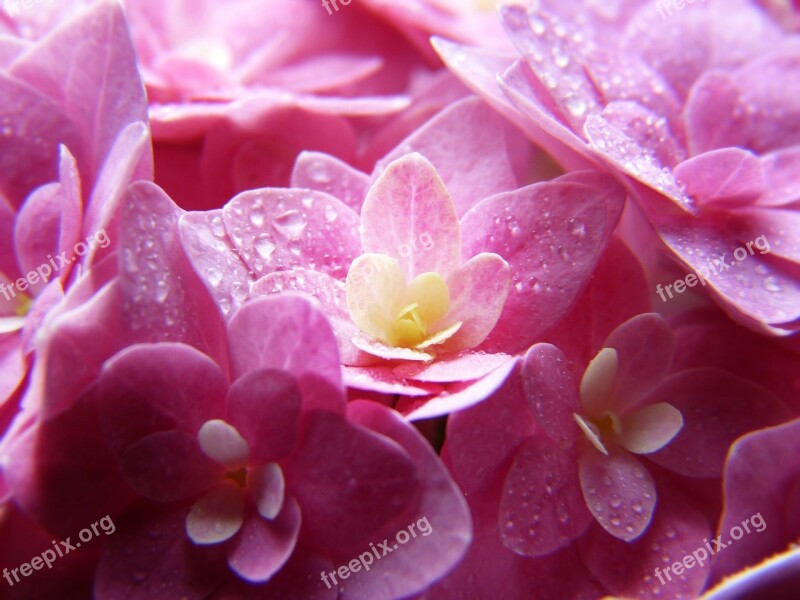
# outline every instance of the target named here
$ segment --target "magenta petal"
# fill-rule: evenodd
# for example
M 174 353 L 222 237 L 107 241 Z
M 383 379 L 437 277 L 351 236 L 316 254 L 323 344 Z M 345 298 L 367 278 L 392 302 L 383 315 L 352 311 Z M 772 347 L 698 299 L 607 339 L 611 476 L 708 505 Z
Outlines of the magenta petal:
M 336 157 L 318 152 L 304 151 L 297 157 L 292 174 L 290 187 L 316 190 L 330 195 L 338 199 L 359 214 L 370 183 L 369 177 L 353 168 Z
M 592 448 L 586 448 L 579 461 L 579 469 L 581 485 L 586 504 L 598 523 L 609 533 L 615 537 L 628 542 L 637 538 L 645 531 L 650 524 L 656 503 L 656 487 L 651 475 L 640 461 L 625 451 L 616 451 L 606 456 Z
M 498 518 L 498 525 L 504 546 L 520 555 L 533 557 L 547 555 L 569 544 L 586 530 L 592 522 L 591 514 L 587 511 L 575 463 L 576 457 L 574 451 L 565 451 L 540 434 L 528 438 L 518 450 L 504 483 Z
M 304 296 L 288 293 L 283 295 L 254 299 L 238 310 L 229 322 L 228 329 L 232 370 L 236 378 L 252 370 L 267 368 L 286 370 L 296 378 L 301 390 L 304 409 L 317 408 L 339 412 L 343 410 L 344 400 L 341 369 L 336 340 L 330 325 L 311 299 Z
M 466 352 L 455 356 L 441 357 L 435 361 L 428 364 L 403 364 L 396 367 L 391 371 L 396 375 L 416 381 L 442 383 L 471 380 L 482 378 L 513 358 L 506 354 L 489 354 L 470 352 Z
M 257 277 L 276 271 L 302 267 L 319 270 L 335 277 L 344 278 L 348 266 L 361 252 L 358 236 L 358 215 L 339 200 L 326 194 L 310 190 L 274 189 L 245 191 L 231 200 L 223 209 L 224 226 L 243 260 Z
M 103 544 L 94 584 L 94 595 L 99 600 L 112 600 L 123 598 L 134 600 L 174 600 L 178 598 L 197 600 L 208 598 L 224 579 L 226 569 L 221 549 L 195 546 L 185 535 L 185 513 L 170 506 L 160 506 L 147 503 L 137 505 L 120 517 L 113 518 L 118 530 Z
M 283 509 L 274 521 L 266 521 L 253 511 L 247 517 L 241 530 L 226 551 L 229 566 L 239 575 L 250 582 L 264 582 L 271 578 L 288 560 L 295 548 L 301 525 L 301 513 L 295 499 L 288 497 Z
M 657 313 L 647 313 L 630 319 L 616 328 L 603 344 L 603 348 L 612 348 L 616 350 L 618 359 L 618 369 L 610 404 L 607 408 L 622 414 L 638 404 L 664 379 L 671 366 L 675 345 L 675 336 L 667 322 Z
M 678 473 L 692 477 L 720 477 L 728 448 L 736 439 L 750 431 L 777 424 L 790 416 L 783 404 L 768 391 L 750 381 L 727 372 L 711 368 L 702 368 L 683 371 L 671 376 L 647 399 L 647 404 L 658 402 L 668 402 L 681 412 L 685 425 L 670 444 L 657 452 L 647 456 L 650 460 Z
M 287 485 L 302 509 L 304 525 L 318 546 L 332 549 L 366 543 L 370 535 L 410 504 L 418 495 L 421 482 L 417 478 L 415 466 L 408 454 L 393 441 L 347 421 L 342 416 L 323 411 L 304 412 L 301 437 L 297 451 L 282 463 Z
M 533 345 L 525 355 L 522 370 L 522 377 L 530 409 L 546 434 L 550 439 L 563 445 L 570 445 L 582 435 L 576 426 L 573 414 L 582 412 L 578 393 L 578 385 L 573 374 L 569 369 L 567 359 L 559 349 L 549 344 L 541 344 Z
M 461 224 L 464 237 L 463 257 L 467 259 L 481 252 L 494 252 L 506 260 L 511 267 L 512 284 L 500 319 L 484 345 L 486 350 L 519 351 L 527 347 L 566 313 L 593 272 L 619 216 L 624 199 L 624 191 L 608 176 L 593 172 L 572 173 L 568 180 L 537 184 L 491 197 L 478 204 L 463 217 Z
M 227 422 L 234 426 L 250 445 L 250 464 L 256 464 L 277 459 L 286 455 L 293 449 L 297 438 L 301 405 L 300 391 L 294 378 L 285 372 L 271 369 L 262 369 L 249 372 L 236 380 L 229 390 L 227 401 Z
M 156 431 L 176 428 L 195 436 L 206 421 L 223 416 L 227 382 L 217 366 L 209 358 L 190 347 L 178 344 L 135 345 L 122 351 L 105 364 L 99 380 L 98 409 L 102 428 L 111 448 L 118 453 L 141 438 Z
M 163 431 L 148 435 L 127 448 L 120 458 L 122 470 L 131 486 L 146 497 L 161 502 L 169 502 L 186 499 L 203 492 L 222 479 L 224 472 L 223 467 L 205 455 L 195 437 L 179 431 Z
M 361 213 L 361 241 L 365 252 L 384 254 L 397 260 L 408 281 L 425 272 L 436 272 L 446 277 L 461 263 L 461 237 L 458 219 L 453 202 L 441 178 L 431 163 L 420 154 L 409 154 L 389 164 L 370 188 Z

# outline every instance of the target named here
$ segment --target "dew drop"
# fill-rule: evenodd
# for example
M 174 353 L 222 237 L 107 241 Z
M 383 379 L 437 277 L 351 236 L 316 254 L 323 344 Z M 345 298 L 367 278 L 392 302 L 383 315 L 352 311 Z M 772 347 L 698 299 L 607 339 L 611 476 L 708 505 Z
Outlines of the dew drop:
M 294 209 L 285 212 L 278 216 L 273 220 L 273 224 L 276 230 L 288 240 L 293 241 L 300 239 L 307 225 L 307 220 L 305 214 L 298 210 Z
M 772 292 L 779 292 L 783 289 L 774 276 L 769 276 L 764 279 L 762 283 L 765 290 Z
M 264 259 L 269 261 L 276 248 L 275 244 L 271 241 L 267 235 L 259 235 L 254 241 L 254 246 L 258 254 Z
M 209 267 L 206 272 L 207 277 L 209 282 L 213 287 L 217 287 L 221 282 L 223 277 L 223 273 L 216 267 Z
M 331 205 L 327 205 L 324 211 L 324 215 L 327 222 L 332 223 L 336 221 L 339 215 L 337 211 Z

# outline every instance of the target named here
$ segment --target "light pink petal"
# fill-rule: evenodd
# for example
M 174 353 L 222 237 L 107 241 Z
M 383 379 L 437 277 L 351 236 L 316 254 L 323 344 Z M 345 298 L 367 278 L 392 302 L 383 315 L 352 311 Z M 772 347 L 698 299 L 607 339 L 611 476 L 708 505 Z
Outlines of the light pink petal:
M 94 583 L 94 596 L 100 600 L 108 600 L 123 597 L 133 600 L 173 600 L 177 598 L 200 600 L 214 593 L 224 579 L 227 570 L 221 548 L 197 547 L 185 534 L 185 512 L 170 507 L 148 504 L 136 505 L 114 520 L 117 529 L 114 534 L 104 540 Z
M 231 200 L 223 210 L 223 217 L 228 234 L 238 250 L 242 260 L 257 277 L 276 271 L 302 267 L 321 271 L 339 279 L 344 279 L 349 265 L 361 252 L 358 236 L 358 215 L 340 201 L 324 193 L 307 190 L 266 189 L 244 192 Z
M 193 504 L 186 518 L 186 533 L 193 542 L 200 545 L 206 545 L 217 544 L 228 540 L 238 532 L 244 521 L 244 498 L 242 490 L 232 483 L 227 483 L 202 497 Z
M 435 357 L 433 350 L 429 351 L 425 350 L 388 345 L 378 340 L 368 336 L 359 331 L 350 339 L 355 347 L 373 357 L 386 360 L 425 362 L 432 361 Z
M 179 344 L 135 345 L 121 351 L 104 365 L 98 381 L 99 396 L 98 409 L 102 429 L 112 450 L 118 453 L 145 435 L 161 430 L 176 428 L 195 436 L 206 421 L 224 417 L 224 401 L 227 390 L 227 381 L 217 365 L 195 349 Z
M 520 135 L 482 101 L 476 98 L 468 98 L 451 105 L 426 123 L 377 163 L 375 172 L 380 174 L 388 164 L 412 152 L 417 152 L 430 161 L 441 177 L 455 204 L 457 213 L 460 217 L 481 200 L 494 194 L 516 188 L 517 184 L 509 154 L 509 145 Z
M 201 449 L 196 437 L 182 432 L 173 430 L 153 433 L 144 437 L 131 445 L 121 454 L 120 461 L 121 469 L 131 487 L 147 498 L 162 502 L 171 502 L 190 498 L 208 489 L 222 480 L 225 468 L 209 458 Z
M 783 403 L 761 386 L 730 373 L 710 368 L 685 370 L 671 376 L 648 397 L 647 402 L 668 402 L 681 412 L 684 423 L 683 428 L 670 444 L 661 450 L 648 456 L 650 460 L 678 473 L 692 477 L 719 477 L 729 448 L 736 439 L 748 432 L 780 423 L 789 416 Z
M 332 327 L 338 343 L 341 360 L 344 365 L 363 365 L 372 361 L 351 343 L 353 338 L 360 331 L 353 321 L 347 308 L 345 287 L 342 282 L 323 272 L 299 268 L 267 274 L 250 286 L 250 297 L 275 294 L 287 291 L 304 292 L 311 295 L 319 302 L 324 313 Z
M 733 527 L 743 528 L 742 522 L 746 522 L 750 530 L 715 558 L 712 581 L 717 581 L 783 550 L 800 535 L 800 523 L 797 518 L 800 501 L 798 484 L 800 473 L 797 457 L 800 450 L 800 421 L 794 420 L 779 426 L 754 432 L 739 439 L 730 449 L 725 467 L 724 480 L 725 504 L 717 532 L 723 535 L 723 542 L 727 542 Z
M 411 364 L 399 365 L 392 370 L 396 375 L 416 381 L 443 383 L 481 378 L 513 359 L 507 354 L 483 354 L 467 352 L 451 357 L 442 357 L 427 365 Z
M 674 438 L 683 426 L 683 420 L 680 412 L 669 403 L 657 403 L 641 407 L 622 417 L 622 433 L 617 436 L 617 441 L 627 450 L 636 454 L 649 454 L 662 448 Z
M 498 518 L 498 527 L 505 546 L 520 555 L 533 557 L 547 555 L 569 544 L 590 526 L 592 519 L 582 495 L 574 451 L 566 451 L 540 434 L 527 439 L 518 450 L 504 483 Z
M 247 297 L 249 284 L 254 276 L 242 261 L 235 246 L 226 233 L 222 217 L 222 210 L 186 213 L 179 218 L 179 228 L 181 244 L 189 260 L 194 271 L 214 298 L 222 314 L 227 317 L 244 303 Z
M 0 190 L 0 272 L 9 280 L 14 280 L 18 279 L 20 275 L 16 257 L 14 234 L 16 214 L 15 210 L 7 201 Z M 0 307 L 0 315 L 4 312 Z
M 54 183 L 39 187 L 30 195 L 18 213 L 14 234 L 17 259 L 23 275 L 33 271 L 37 282 L 25 292 L 34 295 L 44 286 L 39 273 L 34 270 L 44 264 L 49 269 L 48 257 L 58 254 L 60 225 L 61 186 Z M 74 263 L 76 257 L 69 251 L 66 257 Z
M 81 182 L 76 161 L 68 148 L 62 146 L 60 159 L 59 177 L 62 194 L 61 217 L 59 237 L 59 252 L 71 253 L 81 236 L 82 230 L 83 204 L 81 194 Z M 61 270 L 60 275 L 63 282 L 69 270 Z
M 353 84 L 373 74 L 381 69 L 383 61 L 378 56 L 361 56 L 329 53 L 308 59 L 283 68 L 273 70 L 267 77 L 263 78 L 263 83 L 272 86 L 299 92 L 318 92 Z
M 419 500 L 404 513 L 396 512 L 377 539 L 393 535 L 402 528 L 416 524 L 417 537 L 412 539 L 400 549 L 374 563 L 371 572 L 362 571 L 351 576 L 346 589 L 353 591 L 345 597 L 352 599 L 409 596 L 420 592 L 449 572 L 463 557 L 472 539 L 472 527 L 468 507 L 462 494 L 429 444 L 418 431 L 393 411 L 372 402 L 356 401 L 348 404 L 348 418 L 386 441 L 390 440 L 405 452 L 415 465 L 416 479 L 420 484 Z
M 464 239 L 463 257 L 467 259 L 481 252 L 495 252 L 511 265 L 511 287 L 500 319 L 484 345 L 486 350 L 521 351 L 566 313 L 588 281 L 617 222 L 624 199 L 624 192 L 609 176 L 592 172 L 571 175 L 569 180 L 537 184 L 488 198 L 464 215 L 461 222 Z
M 627 542 L 634 540 L 640 536 L 650 524 L 656 504 L 656 488 L 652 477 L 643 464 L 636 458 L 624 451 L 617 451 L 605 456 L 593 448 L 586 448 L 580 458 L 579 463 L 580 480 L 586 505 L 599 524 L 611 535 Z
M 518 362 L 513 360 L 507 362 L 485 376 L 474 381 L 467 381 L 452 384 L 429 401 L 423 404 L 412 401 L 412 405 L 400 410 L 411 421 L 446 415 L 475 405 L 483 401 L 498 389 L 505 381 Z
M 345 384 L 358 390 L 367 390 L 385 394 L 408 396 L 423 396 L 435 394 L 442 390 L 441 386 L 434 383 L 420 383 L 408 381 L 403 375 L 394 373 L 391 366 L 356 367 L 343 366 L 343 373 Z
M 702 565 L 695 562 L 691 569 L 686 569 L 678 576 L 670 570 L 668 579 L 665 569 L 689 556 L 699 548 L 705 548 L 705 544 L 712 535 L 708 517 L 698 509 L 696 502 L 681 495 L 674 486 L 666 485 L 659 491 L 658 506 L 647 531 L 636 540 L 627 541 L 612 536 L 595 524 L 579 542 L 582 558 L 595 577 L 612 593 L 619 597 L 655 600 L 665 597 L 684 598 L 698 598 L 704 588 L 710 568 L 709 560 L 705 560 Z
M 780 150 L 761 156 L 762 165 L 767 183 L 767 188 L 764 194 L 758 201 L 759 206 L 780 206 L 792 203 L 800 199 L 800 157 L 800 145 L 792 148 Z
M 48 37 L 46 43 L 38 44 L 19 58 L 9 71 L 14 77 L 39 89 L 61 104 L 80 130 L 85 140 L 83 152 L 90 165 L 87 181 L 93 181 L 116 139 L 124 127 L 136 121 L 147 122 L 145 90 L 139 74 L 135 50 L 130 37 L 122 6 L 113 2 L 104 2 L 96 5 L 73 21 L 60 27 Z
M 675 338 L 671 328 L 661 316 L 655 313 L 647 313 L 630 319 L 616 328 L 603 344 L 603 348 L 615 348 L 617 355 L 617 374 L 608 409 L 616 411 L 620 415 L 637 405 L 662 381 L 670 369 L 675 348 Z
M 303 188 L 323 192 L 340 200 L 359 214 L 370 183 L 369 177 L 334 156 L 312 151 L 304 151 L 297 158 L 292 173 L 290 188 Z
M 255 502 L 259 514 L 268 521 L 276 518 L 284 506 L 285 494 L 286 494 L 285 481 L 281 467 L 276 463 L 267 463 L 267 464 L 250 470 L 248 474 L 248 486 Z
M 18 387 L 26 372 L 26 367 L 21 347 L 19 336 L 0 336 L 0 411 L 5 402 Z
M 233 426 L 220 419 L 212 419 L 203 424 L 198 433 L 198 440 L 201 448 L 206 455 L 216 461 L 230 469 L 237 469 L 246 466 L 249 453 L 249 447 L 246 441 Z
M 500 256 L 490 253 L 482 253 L 475 256 L 454 271 L 447 279 L 450 296 L 450 309 L 438 327 L 444 329 L 460 321 L 461 325 L 455 334 L 441 346 L 444 350 L 453 351 L 476 347 L 489 335 L 500 317 L 507 297 L 511 281 L 510 266 Z
M 571 446 L 581 435 L 574 424 L 573 413 L 582 413 L 578 395 L 578 387 L 574 374 L 570 372 L 567 359 L 559 349 L 549 344 L 536 344 L 530 348 L 525 355 L 522 370 L 522 377 L 529 408 L 548 437 L 564 446 Z
M 257 369 L 239 377 L 230 388 L 227 399 L 227 414 L 226 419 L 243 437 L 250 446 L 250 463 L 257 464 L 283 457 L 293 449 L 297 438 L 301 405 L 300 391 L 294 378 L 286 372 L 273 369 Z
M 376 531 L 417 499 L 423 482 L 418 479 L 416 466 L 406 451 L 394 442 L 361 426 L 350 423 L 343 416 L 324 411 L 304 412 L 301 436 L 298 450 L 282 462 L 286 483 L 302 510 L 304 526 L 318 547 L 337 549 L 366 543 Z
M 750 152 L 737 148 L 727 148 L 719 150 L 711 151 L 692 158 L 678 165 L 674 170 L 675 177 L 685 186 L 686 191 L 696 202 L 699 207 L 733 208 L 751 203 L 761 195 L 765 187 L 765 176 L 759 159 Z
M 419 154 L 410 154 L 389 164 L 369 190 L 361 213 L 361 239 L 364 251 L 388 255 L 398 261 L 409 282 L 424 272 L 436 272 L 446 277 L 459 266 L 461 259 L 461 234 L 454 204 L 442 180 L 431 163 Z
M 265 582 L 278 572 L 292 555 L 297 542 L 301 526 L 301 511 L 293 498 L 288 498 L 284 508 L 275 520 L 271 522 L 264 521 L 261 517 L 251 513 L 245 521 L 240 533 L 226 550 L 229 567 L 245 580 L 255 583 Z
M 311 299 L 288 293 L 283 295 L 251 300 L 234 315 L 228 325 L 231 363 L 234 376 L 238 377 L 250 371 L 262 368 L 286 370 L 295 377 L 300 387 L 304 409 L 343 410 L 344 396 L 340 363 L 335 336 L 330 325 Z

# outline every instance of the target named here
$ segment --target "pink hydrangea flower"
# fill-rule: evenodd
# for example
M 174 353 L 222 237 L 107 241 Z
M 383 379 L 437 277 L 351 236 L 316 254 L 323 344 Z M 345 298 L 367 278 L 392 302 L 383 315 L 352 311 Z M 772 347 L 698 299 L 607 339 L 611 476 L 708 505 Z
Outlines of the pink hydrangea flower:
M 438 117 L 384 159 L 371 178 L 323 155 L 303 155 L 294 170 L 294 190 L 260 189 L 237 196 L 221 211 L 186 215 L 181 226 L 184 245 L 198 273 L 226 312 L 252 295 L 269 294 L 289 289 L 310 293 L 321 301 L 336 330 L 349 384 L 362 389 L 421 397 L 439 393 L 448 382 L 473 382 L 471 386 L 451 389 L 459 394 L 414 415 L 439 415 L 482 398 L 501 382 L 510 355 L 525 348 L 565 313 L 588 277 L 618 217 L 623 196 L 610 180 L 594 173 L 581 173 L 515 190 L 514 162 L 506 154 L 505 126 L 482 105 L 472 100 L 461 102 Z M 447 151 L 441 136 L 462 144 L 463 160 Z M 486 160 L 486 143 L 500 152 Z
M 627 181 L 661 238 L 677 259 L 705 277 L 708 291 L 731 316 L 751 327 L 783 336 L 794 329 L 798 316 L 800 287 L 794 273 L 800 254 L 795 233 L 798 229 L 796 160 L 797 150 L 795 94 L 784 92 L 796 84 L 796 35 L 786 33 L 764 10 L 745 0 L 726 3 L 704 3 L 662 18 L 649 1 L 623 3 L 616 11 L 582 4 L 541 3 L 536 9 L 510 5 L 503 10 L 503 22 L 521 57 L 512 63 L 506 54 L 475 52 L 443 41 L 436 43 L 447 64 L 464 80 L 552 153 L 564 165 L 575 169 L 600 162 Z M 758 252 L 732 253 L 761 236 L 770 243 Z M 691 52 L 674 53 L 674 40 L 680 38 Z M 778 78 L 784 82 L 780 91 L 773 87 Z

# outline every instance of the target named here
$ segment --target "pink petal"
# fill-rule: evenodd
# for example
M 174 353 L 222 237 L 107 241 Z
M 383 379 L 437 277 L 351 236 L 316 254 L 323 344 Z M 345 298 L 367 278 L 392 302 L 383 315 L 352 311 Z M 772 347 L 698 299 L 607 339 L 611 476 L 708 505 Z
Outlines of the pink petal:
M 800 479 L 797 458 L 800 447 L 800 421 L 794 420 L 776 427 L 756 431 L 741 438 L 731 447 L 725 467 L 724 480 L 725 504 L 718 528 L 723 544 L 731 540 L 731 531 L 735 526 L 742 530 L 741 540 L 732 540 L 731 546 L 715 557 L 712 580 L 716 582 L 746 567 L 752 566 L 789 546 L 800 534 L 800 523 L 796 517 L 800 506 L 797 483 Z M 747 522 L 750 532 L 744 532 L 743 522 Z
M 567 359 L 559 349 L 549 344 L 536 344 L 529 349 L 525 356 L 522 369 L 522 376 L 529 408 L 546 435 L 553 441 L 570 447 L 581 434 L 576 427 L 573 414 L 582 412 L 578 396 L 578 389 L 574 374 L 569 369 Z
M 359 214 L 370 183 L 369 177 L 337 158 L 320 152 L 304 151 L 298 156 L 293 169 L 290 187 L 295 188 L 303 188 L 323 192 L 338 199 Z
M 112 2 L 98 4 L 75 20 L 59 28 L 46 38 L 47 42 L 35 46 L 15 63 L 10 70 L 14 77 L 42 90 L 63 105 L 82 133 L 86 142 L 84 150 L 90 165 L 87 181 L 93 181 L 120 131 L 128 124 L 136 121 L 147 122 L 144 88 L 139 74 L 135 50 L 131 41 L 122 7 Z
M 138 504 L 120 517 L 113 518 L 118 528 L 114 535 L 108 537 L 102 547 L 94 584 L 94 596 L 103 600 L 125 597 L 134 600 L 173 600 L 177 598 L 200 600 L 214 593 L 223 580 L 227 571 L 221 549 L 195 546 L 187 537 L 185 531 L 185 514 L 171 506 Z
M 443 383 L 457 381 L 480 379 L 512 359 L 508 354 L 483 354 L 466 352 L 456 356 L 440 358 L 429 364 L 422 365 L 416 364 L 404 364 L 393 368 L 392 372 L 401 377 L 421 382 L 428 382 Z
M 351 340 L 354 346 L 363 352 L 375 357 L 387 360 L 425 362 L 431 361 L 436 357 L 431 351 L 419 350 L 412 348 L 397 347 L 388 345 L 378 340 L 368 336 L 359 331 Z
M 144 436 L 162 430 L 177 428 L 190 435 L 196 435 L 206 421 L 224 416 L 224 401 L 227 390 L 227 382 L 220 370 L 209 358 L 192 348 L 178 344 L 135 345 L 120 352 L 104 365 L 98 384 L 99 395 L 98 408 L 102 429 L 113 451 L 119 453 Z
M 181 244 L 195 273 L 204 283 L 206 288 L 215 299 L 220 310 L 226 317 L 241 306 L 247 298 L 249 282 L 254 278 L 239 256 L 238 251 L 225 231 L 222 216 L 222 210 L 213 210 L 205 212 L 184 213 L 179 219 L 179 229 Z
M 280 296 L 254 299 L 238 310 L 228 324 L 231 363 L 234 376 L 238 377 L 250 371 L 262 368 L 273 368 L 287 371 L 295 377 L 300 387 L 304 409 L 322 409 L 340 412 L 345 404 L 341 370 L 335 337 L 329 323 L 311 300 L 305 297 L 288 293 Z
M 320 304 L 323 312 L 331 324 L 338 343 L 342 365 L 359 365 L 371 362 L 352 342 L 352 338 L 360 332 L 351 317 L 347 307 L 345 287 L 342 282 L 323 272 L 300 268 L 284 271 L 280 271 L 264 276 L 250 286 L 250 297 L 270 295 L 287 291 L 304 292 L 314 297 Z
M 747 114 L 738 109 L 741 102 L 739 89 L 729 74 L 714 71 L 710 71 L 703 74 L 691 89 L 685 109 L 689 149 L 693 157 L 717 149 L 745 145 L 744 134 L 747 124 Z
M 618 362 L 617 375 L 608 410 L 612 410 L 621 415 L 640 403 L 665 377 L 671 365 L 675 346 L 675 338 L 671 328 L 659 314 L 647 313 L 630 319 L 616 328 L 603 344 L 603 348 L 613 348 L 617 351 Z
M 500 256 L 490 253 L 482 253 L 474 257 L 454 271 L 447 280 L 451 301 L 451 307 L 441 326 L 445 328 L 457 322 L 463 323 L 455 335 L 443 344 L 443 348 L 454 351 L 476 347 L 489 335 L 500 317 L 507 297 L 511 278 L 509 265 Z
M 728 600 L 745 597 L 751 598 L 758 597 L 770 598 L 777 597 L 790 597 L 797 588 L 800 577 L 800 550 L 790 549 L 775 555 L 764 561 L 756 567 L 750 567 L 727 578 L 720 584 L 705 594 L 706 600 Z
M 198 441 L 203 452 L 210 458 L 230 469 L 236 469 L 246 466 L 249 453 L 249 446 L 236 429 L 221 419 L 212 419 L 203 424 L 198 433 Z
M 391 439 L 415 465 L 415 479 L 419 484 L 420 492 L 417 502 L 408 507 L 405 512 L 396 512 L 376 539 L 394 535 L 403 528 L 411 529 L 411 524 L 416 525 L 417 535 L 400 549 L 374 563 L 370 572 L 361 571 L 350 578 L 346 589 L 352 589 L 351 599 L 409 596 L 420 592 L 445 575 L 462 559 L 472 539 L 472 529 L 469 509 L 462 494 L 429 444 L 418 431 L 393 411 L 372 402 L 356 401 L 348 404 L 348 418 L 387 442 Z
M 243 437 L 250 446 L 250 462 L 256 464 L 285 456 L 294 448 L 298 433 L 301 404 L 300 390 L 294 378 L 286 372 L 273 369 L 258 369 L 247 373 L 236 380 L 229 390 L 227 401 L 227 420 Z
M 274 521 L 268 522 L 255 514 L 250 514 L 245 521 L 240 533 L 226 550 L 228 561 L 230 568 L 247 581 L 257 583 L 267 581 L 280 570 L 295 550 L 301 526 L 301 512 L 295 500 L 289 497 L 282 511 Z
M 369 190 L 361 213 L 361 239 L 364 251 L 387 255 L 398 260 L 408 282 L 423 272 L 436 272 L 446 277 L 459 266 L 461 253 L 461 234 L 454 204 L 440 177 L 431 163 L 419 154 L 412 154 L 391 162 Z
M 683 428 L 668 446 L 657 452 L 648 456 L 650 460 L 678 473 L 692 477 L 720 477 L 729 446 L 739 437 L 750 431 L 777 424 L 789 416 L 783 404 L 764 388 L 730 373 L 710 368 L 702 368 L 683 371 L 671 376 L 647 399 L 647 403 L 658 402 L 668 402 L 681 412 L 684 423 Z
M 200 545 L 208 545 L 221 543 L 233 537 L 240 529 L 244 520 L 244 497 L 241 489 L 234 484 L 227 483 L 202 497 L 193 504 L 186 518 L 186 533 L 193 542 Z
M 48 257 L 58 254 L 62 197 L 64 193 L 58 184 L 52 183 L 38 188 L 30 195 L 18 213 L 14 234 L 17 259 L 23 274 L 33 271 L 41 265 L 45 265 L 49 269 Z M 31 287 L 32 296 L 46 284 L 40 278 L 40 274 L 33 272 L 38 282 Z M 66 257 L 74 262 L 77 258 L 71 253 L 71 248 Z
M 120 457 L 122 470 L 129 484 L 138 492 L 147 498 L 162 502 L 171 502 L 190 498 L 210 488 L 221 480 L 224 474 L 223 467 L 206 456 L 200 447 L 195 437 L 180 431 L 162 431 L 147 435 L 127 448 Z
M 641 536 L 650 524 L 656 504 L 656 486 L 650 474 L 640 461 L 624 451 L 613 452 L 607 456 L 600 453 L 593 449 L 586 448 L 579 461 L 580 482 L 586 504 L 598 523 L 611 535 L 624 541 L 629 542 Z
M 505 481 L 499 509 L 498 522 L 501 537 L 505 546 L 519 555 L 535 557 L 546 555 L 569 544 L 586 530 L 592 522 L 591 515 L 586 509 L 575 463 L 576 456 L 574 451 L 565 451 L 540 434 L 527 439 L 518 450 Z
M 435 394 L 441 390 L 441 386 L 434 383 L 414 383 L 407 381 L 406 377 L 394 373 L 391 367 L 353 367 L 343 366 L 345 385 L 360 390 L 367 390 L 385 394 L 399 394 L 403 396 L 423 396 Z
M 656 403 L 638 408 L 622 417 L 622 433 L 617 436 L 617 441 L 627 450 L 636 454 L 649 454 L 662 448 L 674 438 L 683 426 L 683 420 L 680 412 L 669 403 Z
M 22 351 L 19 337 L 15 336 L 2 336 L 0 339 L 0 411 L 5 402 L 17 388 L 21 382 L 27 370 Z
M 268 521 L 276 518 L 284 506 L 285 494 L 285 481 L 281 467 L 276 463 L 269 463 L 260 467 L 255 468 L 249 471 L 249 487 L 259 514 Z
M 517 360 L 510 360 L 485 376 L 477 380 L 453 383 L 429 401 L 424 404 L 401 410 L 409 420 L 415 421 L 421 419 L 442 416 L 473 406 L 483 401 L 498 389 L 505 381 L 516 365 Z
M 519 351 L 526 348 L 568 310 L 588 280 L 599 259 L 619 216 L 624 196 L 623 190 L 607 176 L 593 173 L 571 175 L 571 181 L 538 184 L 488 198 L 464 215 L 461 225 L 464 236 L 463 255 L 465 259 L 481 252 L 495 252 L 510 264 L 512 284 L 501 317 L 484 345 L 486 350 Z
M 620 597 L 653 600 L 664 597 L 685 598 L 698 598 L 703 590 L 710 569 L 709 560 L 700 565 L 695 561 L 692 568 L 684 570 L 680 576 L 664 570 L 690 556 L 699 548 L 705 548 L 705 543 L 711 535 L 707 516 L 697 509 L 696 503 L 684 497 L 672 486 L 666 485 L 659 491 L 658 508 L 647 531 L 638 539 L 629 541 L 610 536 L 598 526 L 594 525 L 579 543 L 582 558 L 593 574 L 612 593 Z
M 426 123 L 377 163 L 375 172 L 380 174 L 388 164 L 412 152 L 417 152 L 429 160 L 441 177 L 455 204 L 457 213 L 460 217 L 481 200 L 494 194 L 516 188 L 516 179 L 509 156 L 508 144 L 519 134 L 508 126 L 506 122 L 482 101 L 476 98 L 468 98 L 451 105 Z
M 701 154 L 679 164 L 674 170 L 675 177 L 685 185 L 686 192 L 695 199 L 699 207 L 733 208 L 751 203 L 761 195 L 765 187 L 765 176 L 759 159 L 750 152 L 736 148 L 726 148 Z
M 418 480 L 415 466 L 408 454 L 394 442 L 363 427 L 352 424 L 339 415 L 323 411 L 304 412 L 301 439 L 297 451 L 281 463 L 287 485 L 301 507 L 304 525 L 318 547 L 338 549 L 364 543 L 400 511 L 407 509 L 412 501 L 417 499 L 422 481 Z
M 485 487 L 499 488 L 514 454 L 522 442 L 539 429 L 529 409 L 518 370 L 515 370 L 497 391 L 481 402 L 466 410 L 454 413 L 448 420 L 444 447 L 455 478 L 466 493 L 471 494 Z
M 276 271 L 301 267 L 324 272 L 336 278 L 343 279 L 350 264 L 362 251 L 357 237 L 358 215 L 339 200 L 321 192 L 306 190 L 267 189 L 243 192 L 231 200 L 223 210 L 225 226 L 243 261 L 257 277 Z

